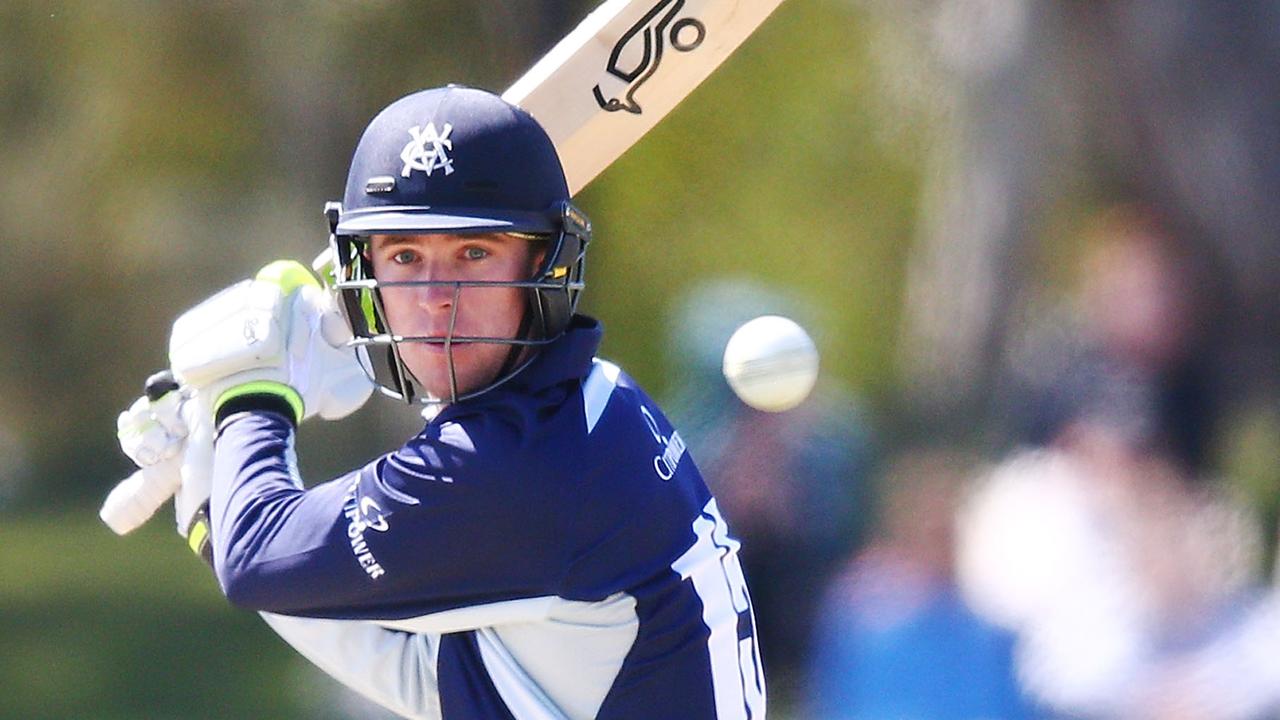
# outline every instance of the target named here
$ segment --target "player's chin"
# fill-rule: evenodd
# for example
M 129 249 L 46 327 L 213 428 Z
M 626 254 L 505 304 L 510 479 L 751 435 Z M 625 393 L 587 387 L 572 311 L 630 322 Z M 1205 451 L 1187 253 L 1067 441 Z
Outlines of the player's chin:
M 464 344 L 454 345 L 447 353 L 441 345 L 414 344 L 401 346 L 401 356 L 414 378 L 424 391 L 433 397 L 448 400 L 453 394 L 455 381 L 457 395 L 464 395 L 476 389 L 483 383 L 478 381 L 474 360 L 475 349 Z M 452 355 L 452 369 L 450 361 Z

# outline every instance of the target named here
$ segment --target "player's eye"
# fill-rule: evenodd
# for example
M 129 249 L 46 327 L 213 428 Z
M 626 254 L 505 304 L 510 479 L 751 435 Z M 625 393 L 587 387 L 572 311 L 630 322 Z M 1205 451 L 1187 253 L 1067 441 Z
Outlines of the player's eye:
M 416 254 L 411 250 L 404 249 L 394 253 L 391 258 L 393 263 L 404 265 L 412 263 L 416 257 Z
M 473 245 L 465 247 L 464 252 L 465 258 L 469 260 L 481 260 L 488 257 L 490 255 L 489 251 L 482 247 Z

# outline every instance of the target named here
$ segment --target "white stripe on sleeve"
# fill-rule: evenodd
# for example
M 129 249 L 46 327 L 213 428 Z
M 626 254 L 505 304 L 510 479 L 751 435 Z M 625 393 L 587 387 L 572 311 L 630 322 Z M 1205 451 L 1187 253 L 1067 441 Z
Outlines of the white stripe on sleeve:
M 612 363 L 596 358 L 593 362 L 594 368 L 585 381 L 582 388 L 584 399 L 587 431 L 590 435 L 601 416 L 616 386 L 620 372 L 620 368 Z

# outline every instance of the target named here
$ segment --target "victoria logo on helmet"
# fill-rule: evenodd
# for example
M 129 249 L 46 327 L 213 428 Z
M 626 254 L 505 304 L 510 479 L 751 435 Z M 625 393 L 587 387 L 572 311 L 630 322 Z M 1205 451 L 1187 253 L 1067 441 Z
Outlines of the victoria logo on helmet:
M 404 147 L 400 156 L 404 164 L 401 173 L 401 177 L 409 177 L 414 169 L 422 171 L 429 177 L 436 169 L 443 169 L 445 176 L 453 172 L 453 161 L 448 152 L 452 150 L 452 141 L 449 136 L 453 129 L 451 123 L 445 123 L 442 132 L 438 132 L 433 122 L 429 122 L 425 127 L 415 126 L 407 130 L 412 138 Z

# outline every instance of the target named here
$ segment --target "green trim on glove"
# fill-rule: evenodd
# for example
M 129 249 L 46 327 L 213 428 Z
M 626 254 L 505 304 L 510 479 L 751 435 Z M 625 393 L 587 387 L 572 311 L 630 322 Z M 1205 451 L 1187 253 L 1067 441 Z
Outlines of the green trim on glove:
M 280 382 L 264 380 L 250 382 L 233 387 L 220 394 L 214 404 L 214 417 L 218 417 L 221 408 L 228 402 L 234 399 L 250 395 L 276 395 L 286 402 L 293 412 L 295 425 L 301 422 L 304 416 L 304 402 L 297 390 L 290 386 Z
M 209 503 L 207 501 L 198 508 L 192 519 L 187 536 L 187 543 L 192 552 L 203 559 L 211 566 L 213 565 L 212 548 L 210 533 L 210 522 L 208 514 Z
M 255 276 L 256 281 L 274 284 L 280 288 L 281 294 L 286 296 L 301 287 L 308 285 L 318 288 L 322 286 L 307 267 L 296 261 L 290 260 L 277 260 L 263 267 Z

